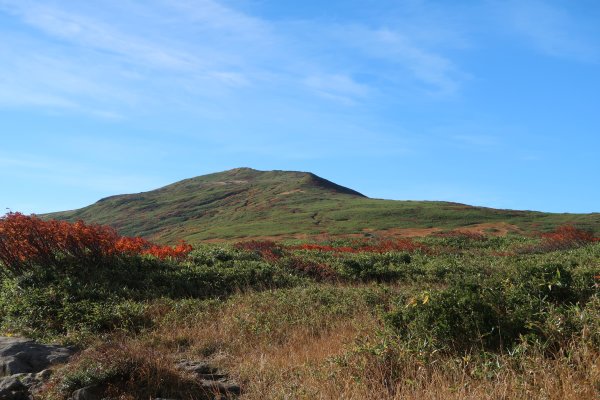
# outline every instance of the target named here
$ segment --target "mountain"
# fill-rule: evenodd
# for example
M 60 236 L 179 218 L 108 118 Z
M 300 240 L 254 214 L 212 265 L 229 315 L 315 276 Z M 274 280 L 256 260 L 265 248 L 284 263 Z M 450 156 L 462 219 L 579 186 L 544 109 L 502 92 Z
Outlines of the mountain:
M 600 214 L 556 214 L 526 211 L 502 210 L 439 201 L 404 201 L 371 199 L 354 190 L 338 185 L 311 173 L 286 171 L 260 171 L 248 168 L 237 168 L 228 171 L 191 178 L 148 192 L 107 197 L 89 206 L 76 210 L 47 214 L 42 217 L 73 221 L 81 219 L 87 222 L 112 225 L 124 235 L 139 235 L 159 242 L 170 243 L 183 239 L 193 243 L 209 239 L 225 239 L 255 237 L 271 237 L 286 238 L 325 234 L 334 235 L 423 235 L 437 230 L 457 228 L 495 233 L 524 232 L 547 230 L 564 223 L 573 223 L 600 233 Z

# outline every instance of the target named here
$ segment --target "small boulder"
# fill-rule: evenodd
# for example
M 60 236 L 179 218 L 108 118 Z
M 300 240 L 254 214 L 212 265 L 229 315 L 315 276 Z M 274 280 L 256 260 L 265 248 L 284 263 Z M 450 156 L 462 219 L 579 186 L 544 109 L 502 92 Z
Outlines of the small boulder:
M 19 375 L 14 375 L 8 377 L 0 378 L 0 399 L 11 400 L 23 400 L 27 399 L 28 395 L 28 389 L 24 383 L 21 380 Z
M 50 366 L 59 363 L 66 362 L 74 351 L 72 348 L 63 347 L 55 345 L 48 345 L 37 343 L 31 340 L 23 338 L 5 337 L 0 337 L 0 376 L 8 376 L 20 373 L 36 373 L 46 369 Z
M 212 398 L 217 399 L 229 398 L 237 396 L 241 394 L 241 389 L 239 385 L 229 380 L 228 375 L 219 372 L 218 369 L 205 361 L 195 361 L 185 360 L 177 363 L 176 365 L 179 370 L 195 375 L 197 381 L 203 389 L 204 394 L 208 395 L 212 395 Z
M 57 363 L 64 362 L 73 354 L 74 349 L 53 345 L 40 344 L 28 339 L 11 337 L 0 337 L 0 399 L 7 400 L 28 400 L 32 395 L 50 376 L 52 371 L 47 368 Z
M 71 400 L 101 400 L 103 396 L 104 392 L 103 388 L 97 385 L 92 385 L 77 390 L 72 393 Z
M 177 362 L 176 367 L 181 370 L 199 375 L 211 374 L 215 374 L 218 370 L 212 366 L 208 363 L 204 361 L 182 361 L 178 363 Z
M 21 380 L 21 375 L 13 375 L 6 377 L 0 379 L 0 391 L 17 391 L 24 390 L 27 388 Z

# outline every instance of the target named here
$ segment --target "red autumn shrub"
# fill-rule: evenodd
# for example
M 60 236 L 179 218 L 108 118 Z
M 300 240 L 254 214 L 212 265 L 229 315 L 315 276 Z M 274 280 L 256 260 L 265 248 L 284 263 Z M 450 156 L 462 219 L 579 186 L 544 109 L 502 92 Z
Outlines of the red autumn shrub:
M 162 259 L 170 258 L 179 259 L 185 258 L 192 249 L 192 246 L 183 241 L 174 247 L 157 245 L 142 238 L 138 237 L 120 237 L 116 243 L 115 248 L 118 253 L 130 254 L 149 255 Z
M 579 229 L 572 225 L 564 225 L 556 228 L 553 232 L 542 234 L 544 241 L 550 245 L 559 248 L 575 247 L 591 243 L 598 240 L 591 232 L 581 229 Z
M 275 261 L 279 259 L 282 255 L 282 248 L 276 243 L 272 241 L 261 241 L 254 240 L 250 241 L 237 242 L 234 246 L 235 248 L 241 250 L 258 253 L 264 260 L 269 261 Z
M 66 257 L 82 262 L 98 262 L 112 256 L 127 254 L 148 254 L 162 259 L 167 258 L 181 258 L 191 251 L 191 246 L 184 243 L 174 247 L 156 245 L 141 238 L 132 238 L 122 237 L 112 228 L 100 225 L 86 224 L 80 221 L 74 223 L 52 220 L 46 221 L 34 216 L 26 216 L 20 213 L 9 213 L 0 218 L 0 261 L 4 267 L 13 272 L 21 272 L 28 267 L 36 264 L 44 266 L 57 266 L 60 260 Z
M 296 257 L 294 257 L 287 260 L 286 261 L 285 265 L 289 268 L 304 275 L 308 276 L 318 281 L 329 281 L 334 280 L 337 276 L 336 271 L 326 264 L 322 263 L 311 262 L 311 261 Z
M 600 238 L 596 238 L 593 233 L 586 230 L 580 229 L 572 225 L 564 225 L 556 228 L 552 232 L 540 234 L 542 241 L 539 243 L 519 250 L 520 253 L 534 253 L 547 252 L 577 248 L 591 243 L 600 241 Z

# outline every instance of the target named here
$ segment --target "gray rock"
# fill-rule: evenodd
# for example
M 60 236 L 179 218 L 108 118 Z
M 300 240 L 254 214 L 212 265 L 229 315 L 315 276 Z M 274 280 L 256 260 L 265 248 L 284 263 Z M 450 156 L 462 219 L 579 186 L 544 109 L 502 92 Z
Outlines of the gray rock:
M 16 391 L 0 390 L 0 399 L 5 400 L 30 400 L 30 398 L 29 394 L 25 391 Z
M 45 370 L 36 374 L 32 373 L 24 374 L 25 373 L 16 374 L 6 377 L 0 378 L 0 399 L 29 399 L 31 394 L 41 387 L 48 379 L 50 375 L 51 370 Z
M 22 373 L 36 373 L 46 369 L 53 364 L 60 363 L 67 361 L 74 351 L 73 349 L 54 345 L 48 345 L 40 344 L 28 339 L 8 337 L 0 337 L 0 376 L 7 376 Z
M 229 394 L 238 395 L 242 392 L 240 386 L 234 383 L 208 380 L 201 380 L 200 382 L 203 388 L 208 392 L 212 393 Z
M 32 398 L 32 393 L 40 387 L 51 376 L 51 371 L 47 368 L 54 364 L 67 361 L 74 351 L 73 349 L 54 345 L 44 345 L 25 338 L 0 337 L 0 400 L 26 400 Z
M 182 361 L 177 363 L 176 367 L 181 370 L 188 372 L 193 373 L 200 375 L 209 374 L 215 374 L 218 370 L 212 366 L 208 363 L 204 361 Z
M 29 393 L 27 386 L 21 381 L 21 374 L 7 377 L 0 378 L 0 399 L 17 400 L 26 399 Z
M 6 377 L 0 379 L 0 391 L 17 391 L 26 390 L 26 386 L 21 380 L 21 375 L 14 375 Z
M 235 383 L 228 380 L 228 376 L 225 374 L 219 373 L 217 369 L 205 361 L 189 361 L 185 360 L 176 364 L 177 368 L 181 370 L 195 375 L 206 394 L 213 394 L 215 399 L 229 398 L 232 396 L 236 396 L 241 394 L 241 387 Z
M 197 373 L 197 378 L 204 380 L 219 381 L 223 381 L 227 380 L 227 375 L 223 374 L 203 374 L 199 373 L 198 375 Z
M 77 390 L 72 393 L 71 400 L 101 400 L 103 396 L 104 392 L 103 388 L 99 386 L 94 385 L 88 386 Z

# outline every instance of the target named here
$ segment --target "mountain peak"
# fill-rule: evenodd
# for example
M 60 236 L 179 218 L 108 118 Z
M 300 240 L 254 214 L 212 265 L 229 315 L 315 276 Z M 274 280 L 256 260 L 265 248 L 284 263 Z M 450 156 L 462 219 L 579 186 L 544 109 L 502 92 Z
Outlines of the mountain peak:
M 325 191 L 331 193 L 363 197 L 364 195 L 352 189 L 337 184 L 310 172 L 296 171 L 276 170 L 264 171 L 246 167 L 240 167 L 224 171 L 200 176 L 175 183 L 164 188 L 171 188 L 186 183 L 194 182 L 199 185 L 203 186 L 210 185 L 245 185 L 259 187 L 263 190 L 276 193 L 278 189 L 283 192 L 307 190 Z
M 155 239 L 166 236 L 171 237 L 186 238 L 205 229 L 217 225 L 232 226 L 243 221 L 256 220 L 267 224 L 272 213 L 278 218 L 288 214 L 297 218 L 298 212 L 308 205 L 341 202 L 356 198 L 366 198 L 362 194 L 308 172 L 275 170 L 269 171 L 262 171 L 246 167 L 241 167 L 187 179 L 147 192 L 106 197 L 91 205 L 78 210 L 49 214 L 50 218 L 73 220 L 81 219 L 88 222 L 112 225 L 125 235 L 139 235 Z M 305 220 L 310 224 L 315 223 L 309 214 Z

